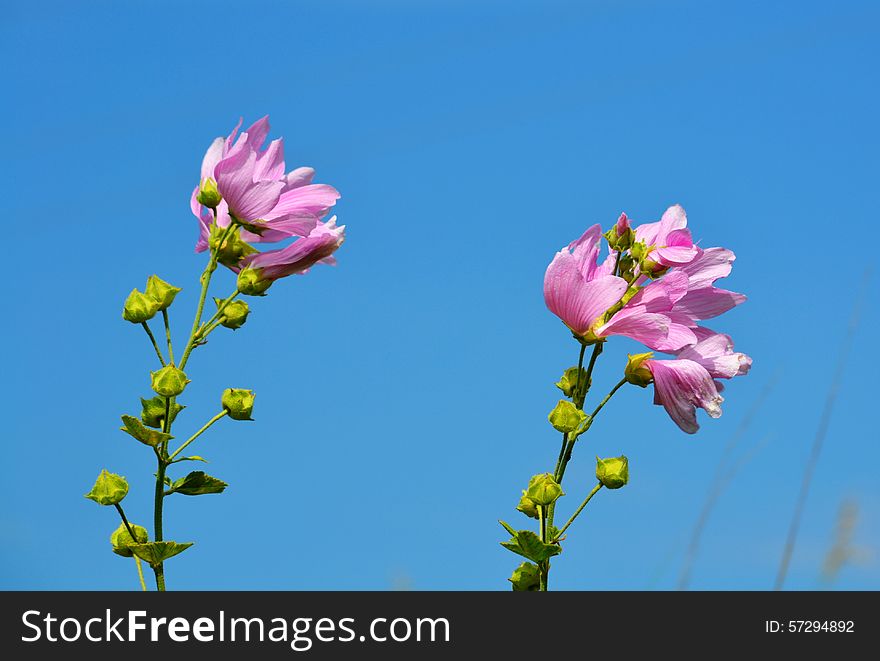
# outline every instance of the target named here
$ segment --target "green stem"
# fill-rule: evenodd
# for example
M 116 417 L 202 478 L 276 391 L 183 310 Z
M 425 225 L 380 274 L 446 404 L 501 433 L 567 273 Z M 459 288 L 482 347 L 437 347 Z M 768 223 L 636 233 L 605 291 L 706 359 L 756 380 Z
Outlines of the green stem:
M 134 558 L 136 565 L 139 579 L 142 591 L 146 592 L 147 589 L 142 568 L 141 562 L 139 557 L 135 555 Z
M 158 467 L 156 477 L 156 483 L 154 501 L 154 537 L 157 542 L 163 541 L 163 522 L 164 482 L 167 465 L 164 459 L 157 452 Z M 162 562 L 153 567 L 155 575 L 157 587 L 158 591 L 165 591 L 164 568 Z
M 591 387 L 591 383 L 593 370 L 598 357 L 602 352 L 604 348 L 604 342 L 597 342 L 594 346 L 590 359 L 585 378 L 585 384 L 582 396 L 579 391 L 580 400 L 578 408 L 582 408 L 587 394 Z M 582 348 L 582 356 L 583 354 L 583 346 Z
M 201 320 L 211 278 L 213 273 L 217 267 L 219 250 L 225 242 L 235 225 L 230 223 L 217 243 L 215 249 L 211 250 L 211 255 L 208 263 L 200 278 L 201 286 L 200 295 L 194 320 L 189 339 L 186 346 L 179 368 L 183 369 L 187 362 L 190 354 L 196 345 L 198 337 L 198 332 L 201 325 Z M 215 222 L 216 220 L 216 209 L 215 211 Z
M 539 591 L 547 591 L 548 587 L 549 560 L 543 560 L 539 565 Z M 537 508 L 539 516 L 539 524 L 540 540 L 546 543 L 547 533 L 547 523 L 545 507 L 538 504 Z
M 119 503 L 115 503 L 116 508 L 126 529 L 131 537 L 131 538 L 134 543 L 138 543 L 133 529 L 128 521 L 120 504 Z
M 163 309 L 162 312 L 166 336 L 168 351 L 169 358 L 169 362 L 173 364 L 174 362 L 174 358 L 170 328 L 169 318 L 168 314 L 167 309 Z
M 156 340 L 149 327 L 145 320 L 141 325 L 142 325 L 151 342 L 153 347 L 160 362 L 163 367 L 167 364 L 166 363 L 163 357 Z
M 573 522 L 586 506 L 595 494 L 600 490 L 603 485 L 600 481 L 592 490 L 574 513 L 563 527 L 557 534 L 554 541 L 558 541 Z
M 627 383 L 626 379 L 622 378 L 611 390 L 596 407 L 590 415 L 582 430 L 576 435 L 572 435 L 569 441 L 567 449 L 558 473 L 557 482 L 561 484 L 566 468 L 571 458 L 572 450 L 580 435 L 589 430 L 598 414 L 611 398 L 621 387 Z
M 225 409 L 212 418 L 176 450 L 169 458 L 169 464 L 173 461 L 177 455 L 200 436 L 204 432 L 217 421 L 226 416 L 228 412 Z

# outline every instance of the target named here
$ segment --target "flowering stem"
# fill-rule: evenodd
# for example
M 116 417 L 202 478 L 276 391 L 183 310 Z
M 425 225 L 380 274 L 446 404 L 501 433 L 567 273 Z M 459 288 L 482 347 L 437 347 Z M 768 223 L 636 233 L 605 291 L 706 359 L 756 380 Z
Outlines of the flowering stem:
M 195 440 L 212 425 L 217 421 L 227 415 L 227 411 L 225 409 L 214 416 L 174 452 L 169 458 L 168 463 L 171 463 L 179 453 Z
M 148 336 L 150 340 L 158 358 L 163 368 L 166 364 L 158 345 L 156 340 L 149 327 L 145 320 L 142 325 Z
M 564 526 L 559 531 L 553 541 L 555 542 L 562 538 L 563 534 L 583 510 L 591 499 L 603 486 L 601 482 L 599 482 L 586 497 L 585 499 Z
M 142 591 L 146 592 L 147 590 L 146 584 L 144 578 L 141 562 L 139 557 L 135 555 L 134 558 Z
M 595 418 L 604 406 L 619 389 L 628 382 L 623 378 L 610 391 L 597 406 L 589 416 L 583 428 L 577 434 L 573 434 L 569 441 L 567 449 L 561 465 L 557 474 L 556 481 L 561 484 L 567 465 L 571 458 L 572 450 L 580 435 L 586 432 L 591 426 Z
M 240 293 L 237 289 L 234 293 L 220 303 L 216 312 L 206 323 L 201 326 L 198 332 L 198 339 L 201 340 L 205 339 L 222 321 L 223 317 L 223 313 L 228 304 L 240 295 Z
M 168 314 L 167 309 L 163 309 L 162 311 L 165 330 L 168 350 L 169 360 L 173 365 L 174 359 L 171 336 L 169 318 Z
M 217 267 L 219 251 L 231 232 L 235 228 L 234 224 L 230 223 L 212 251 L 207 265 L 200 278 L 201 285 L 202 285 L 196 313 L 188 342 L 179 367 L 180 369 L 184 368 L 191 352 L 195 346 L 201 324 L 202 315 L 210 281 L 213 273 Z M 216 209 L 215 211 L 215 222 L 216 220 Z

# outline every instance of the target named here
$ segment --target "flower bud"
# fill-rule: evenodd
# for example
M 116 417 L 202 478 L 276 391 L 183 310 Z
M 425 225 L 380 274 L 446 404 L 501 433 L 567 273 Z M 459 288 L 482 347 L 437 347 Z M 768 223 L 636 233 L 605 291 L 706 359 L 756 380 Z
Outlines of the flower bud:
M 104 506 L 117 504 L 123 500 L 127 494 L 129 489 L 128 484 L 124 477 L 119 475 L 110 473 L 105 469 L 100 474 L 90 492 L 84 496 Z
M 537 565 L 529 562 L 524 562 L 516 568 L 508 580 L 512 583 L 512 587 L 513 591 L 538 591 L 540 587 L 540 571 Z
M 571 402 L 567 400 L 560 400 L 554 409 L 549 414 L 548 419 L 552 426 L 558 431 L 565 433 L 573 433 L 578 430 L 587 418 L 586 414 Z
M 616 489 L 620 488 L 628 483 L 628 459 L 624 456 L 602 459 L 597 457 L 596 477 L 607 489 Z
M 164 421 L 166 409 L 166 401 L 164 397 L 155 396 L 149 399 L 140 398 L 142 405 L 141 421 L 146 425 L 157 429 L 162 427 Z M 173 402 L 170 407 L 170 414 L 171 422 L 173 422 L 179 412 L 186 407 Z
M 235 266 L 240 262 L 243 257 L 258 252 L 255 248 L 243 240 L 240 235 L 240 229 L 236 227 L 227 234 L 227 228 L 221 228 L 215 224 L 211 225 L 209 237 L 209 249 L 217 251 L 218 259 L 219 263 L 229 267 Z
M 151 319 L 159 309 L 157 301 L 146 294 L 139 292 L 135 287 L 125 301 L 122 317 L 126 320 L 132 323 L 139 324 Z
M 177 294 L 183 290 L 166 282 L 154 274 L 148 278 L 146 289 L 146 295 L 154 299 L 157 304 L 157 310 L 161 311 L 167 309 L 172 303 Z
M 197 196 L 198 203 L 210 209 L 215 209 L 223 199 L 218 190 L 216 181 L 212 177 L 207 177 L 201 182 L 199 192 Z
M 537 507 L 534 501 L 529 498 L 526 491 L 522 491 L 522 496 L 516 509 L 531 518 L 538 519 L 539 517 Z
M 555 384 L 563 393 L 567 397 L 571 397 L 575 394 L 579 381 L 586 388 L 586 372 L 585 368 L 571 367 L 566 369 L 559 381 Z
M 273 280 L 263 278 L 260 269 L 254 269 L 246 267 L 238 273 L 237 285 L 238 291 L 244 295 L 259 296 L 265 295 L 265 291 L 273 284 Z
M 236 389 L 228 388 L 222 392 L 221 402 L 222 406 L 227 412 L 230 417 L 235 420 L 252 420 L 251 415 L 253 408 L 255 396 L 253 391 L 245 389 Z
M 245 322 L 250 311 L 247 302 L 240 300 L 236 300 L 227 304 L 222 313 L 220 325 L 235 330 L 241 327 Z M 215 298 L 214 301 L 218 308 L 223 303 L 221 299 Z
M 549 473 L 534 475 L 530 481 L 525 495 L 537 505 L 546 506 L 552 504 L 560 497 L 565 495 L 561 487 Z
M 184 372 L 175 367 L 173 363 L 170 363 L 159 370 L 151 373 L 151 387 L 157 394 L 163 397 L 174 397 L 181 394 L 189 382 Z
M 639 354 L 628 354 L 628 360 L 625 369 L 625 378 L 628 383 L 639 386 L 644 388 L 653 381 L 653 376 L 649 369 L 643 365 L 645 362 L 653 357 L 653 351 Z
M 117 529 L 111 534 L 110 539 L 113 552 L 124 557 L 132 557 L 133 554 L 129 547 L 134 544 L 146 543 L 148 540 L 148 532 L 144 527 L 133 524 L 130 525 L 137 539 L 133 540 L 124 523 L 121 523 Z

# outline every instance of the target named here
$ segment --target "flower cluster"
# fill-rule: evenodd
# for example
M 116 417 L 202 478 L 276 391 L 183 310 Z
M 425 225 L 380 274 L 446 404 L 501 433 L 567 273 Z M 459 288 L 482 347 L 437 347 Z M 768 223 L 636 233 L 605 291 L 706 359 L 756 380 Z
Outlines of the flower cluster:
M 747 374 L 752 361 L 747 355 L 735 352 L 730 337 L 707 328 L 700 323 L 716 317 L 745 301 L 744 295 L 716 287 L 714 282 L 730 274 L 735 254 L 721 247 L 702 248 L 693 243 L 683 207 L 671 206 L 658 221 L 632 227 L 625 213 L 604 236 L 599 225 L 591 226 L 581 237 L 558 252 L 546 271 L 543 288 L 546 304 L 584 345 L 595 344 L 615 335 L 628 336 L 654 351 L 670 354 L 675 358 L 656 360 L 651 352 L 632 357 L 627 372 L 629 382 L 642 386 L 654 383 L 655 403 L 662 405 L 679 427 L 687 433 L 697 432 L 696 408 L 702 408 L 712 417 L 721 416 L 722 384 L 716 380 Z M 605 237 L 609 247 L 608 256 L 599 261 L 601 237 Z
M 560 553 L 569 528 L 600 490 L 618 490 L 629 483 L 629 460 L 625 455 L 596 459 L 595 484 L 562 527 L 556 527 L 557 501 L 565 495 L 562 485 L 574 448 L 615 393 L 628 383 L 643 387 L 654 384 L 655 403 L 664 407 L 674 422 L 688 434 L 698 431 L 696 408 L 702 408 L 712 417 L 721 416 L 721 381 L 748 373 L 752 360 L 744 354 L 735 352 L 731 338 L 702 325 L 746 300 L 744 296 L 715 286 L 716 281 L 730 274 L 735 255 L 724 248 L 702 248 L 693 242 L 684 210 L 678 204 L 667 209 L 659 221 L 633 227 L 625 213 L 605 233 L 597 224 L 557 253 L 545 273 L 544 294 L 547 307 L 563 321 L 579 344 L 578 364 L 565 370 L 556 385 L 564 396 L 548 414 L 548 421 L 563 438 L 554 470 L 532 476 L 515 509 L 538 522 L 538 531 L 518 530 L 503 521 L 499 522 L 511 536 L 502 546 L 528 560 L 517 567 L 509 580 L 514 590 L 547 590 L 552 558 Z M 608 338 L 621 335 L 643 343 L 649 351 L 629 356 L 622 379 L 588 412 L 584 407 L 591 389 L 594 367 Z M 607 255 L 600 259 L 604 239 L 608 247 Z M 591 348 L 590 360 L 585 364 L 586 348 Z M 669 354 L 668 358 L 655 358 L 655 352 Z
M 286 173 L 281 138 L 264 145 L 270 129 L 266 116 L 239 134 L 240 122 L 228 137 L 214 140 L 203 159 L 200 183 L 192 193 L 191 208 L 200 223 L 196 252 L 210 251 L 201 277 L 194 318 L 181 352 L 172 339 L 171 308 L 181 289 L 152 274 L 142 292 L 134 288 L 124 302 L 122 318 L 144 329 L 160 366 L 150 373 L 151 398 L 140 397 L 141 416 L 123 414 L 121 431 L 152 450 L 156 463 L 151 531 L 130 521 L 122 504 L 130 489 L 125 477 L 103 470 L 86 497 L 98 504 L 115 508 L 122 522 L 109 538 L 114 554 L 134 559 L 142 590 L 146 590 L 142 562 L 152 567 L 159 592 L 166 589 L 165 562 L 190 548 L 194 543 L 166 540 L 163 518 L 166 499 L 223 493 L 229 484 L 198 469 L 174 480 L 169 474 L 185 462 L 206 462 L 203 456 L 182 454 L 210 428 L 222 420 L 251 421 L 256 393 L 246 388 L 224 388 L 217 412 L 172 450 L 173 428 L 185 406 L 181 402 L 191 381 L 185 369 L 195 348 L 205 345 L 210 334 L 222 327 L 235 331 L 245 325 L 251 310 L 241 295 L 262 296 L 274 282 L 289 275 L 306 273 L 316 263 L 335 263 L 333 254 L 344 241 L 344 226 L 336 227 L 335 217 L 324 220 L 340 196 L 332 186 L 311 183 L 315 171 L 302 167 Z M 213 298 L 217 309 L 203 319 L 212 277 L 220 263 L 237 275 L 234 291 L 225 298 Z M 160 315 L 164 333 L 164 349 L 150 328 Z M 255 244 L 290 242 L 273 250 L 259 251 Z
M 334 263 L 333 253 L 344 241 L 344 226 L 337 227 L 335 216 L 323 221 L 341 195 L 330 185 L 312 183 L 315 171 L 303 166 L 286 173 L 283 139 L 274 139 L 264 146 L 269 133 L 269 121 L 267 116 L 258 120 L 240 134 L 241 121 L 226 138 L 218 137 L 212 142 L 202 161 L 201 178 L 191 197 L 191 208 L 199 223 L 199 235 L 195 250 L 199 253 L 210 248 L 218 250 L 220 262 L 238 274 L 239 292 L 250 295 L 262 295 L 277 279 L 294 274 L 303 274 L 316 263 Z M 292 243 L 282 248 L 260 252 L 251 244 L 276 243 L 291 239 Z

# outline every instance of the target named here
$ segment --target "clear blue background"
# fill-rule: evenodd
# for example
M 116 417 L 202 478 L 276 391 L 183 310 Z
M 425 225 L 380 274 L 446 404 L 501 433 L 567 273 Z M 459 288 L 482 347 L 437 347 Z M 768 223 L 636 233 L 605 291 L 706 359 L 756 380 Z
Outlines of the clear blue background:
M 505 536 L 495 519 L 531 524 L 513 509 L 530 474 L 552 468 L 560 440 L 545 418 L 558 397 L 553 382 L 576 358 L 578 346 L 542 302 L 542 275 L 554 252 L 596 221 L 609 225 L 623 209 L 639 222 L 655 220 L 670 203 L 683 203 L 702 246 L 729 246 L 739 257 L 726 286 L 749 294 L 749 302 L 712 324 L 754 357 L 752 374 L 729 385 L 723 416 L 691 437 L 680 432 L 645 391 L 630 387 L 612 401 L 571 464 L 560 512 L 568 514 L 592 484 L 593 455 L 629 455 L 632 481 L 624 490 L 600 493 L 573 529 L 552 574 L 553 586 L 576 589 L 671 589 L 723 448 L 775 374 L 779 378 L 733 454 L 748 457 L 713 511 L 694 568 L 692 588 L 771 588 L 808 453 L 864 272 L 876 259 L 878 155 L 877 3 L 655 2 L 256 2 L 4 3 L 1 41 L 4 138 L 3 462 L 0 588 L 136 588 L 134 564 L 109 552 L 116 515 L 82 498 L 103 466 L 128 477 L 132 488 L 124 506 L 138 524 L 150 521 L 153 456 L 118 430 L 120 413 L 136 413 L 155 360 L 141 330 L 119 319 L 123 299 L 152 272 L 186 288 L 171 311 L 179 346 L 190 322 L 204 256 L 192 253 L 197 229 L 188 205 L 205 147 L 237 122 L 270 113 L 274 136 L 285 136 L 288 166 L 309 165 L 344 195 L 336 209 L 349 230 L 338 264 L 275 285 L 240 332 L 219 332 L 193 358 L 177 435 L 182 440 L 215 412 L 224 386 L 251 387 L 258 393 L 254 423 L 223 422 L 192 449 L 212 460 L 208 470 L 232 485 L 222 496 L 167 500 L 166 537 L 197 544 L 166 567 L 171 589 L 503 589 L 517 558 L 497 545 Z M 880 588 L 876 356 L 877 298 L 868 289 L 786 586 L 816 589 L 842 502 L 852 499 L 860 511 L 853 541 L 859 559 L 841 569 L 834 588 Z M 633 342 L 614 340 L 597 368 L 596 394 L 616 381 Z M 230 273 L 218 271 L 216 294 L 232 289 Z

